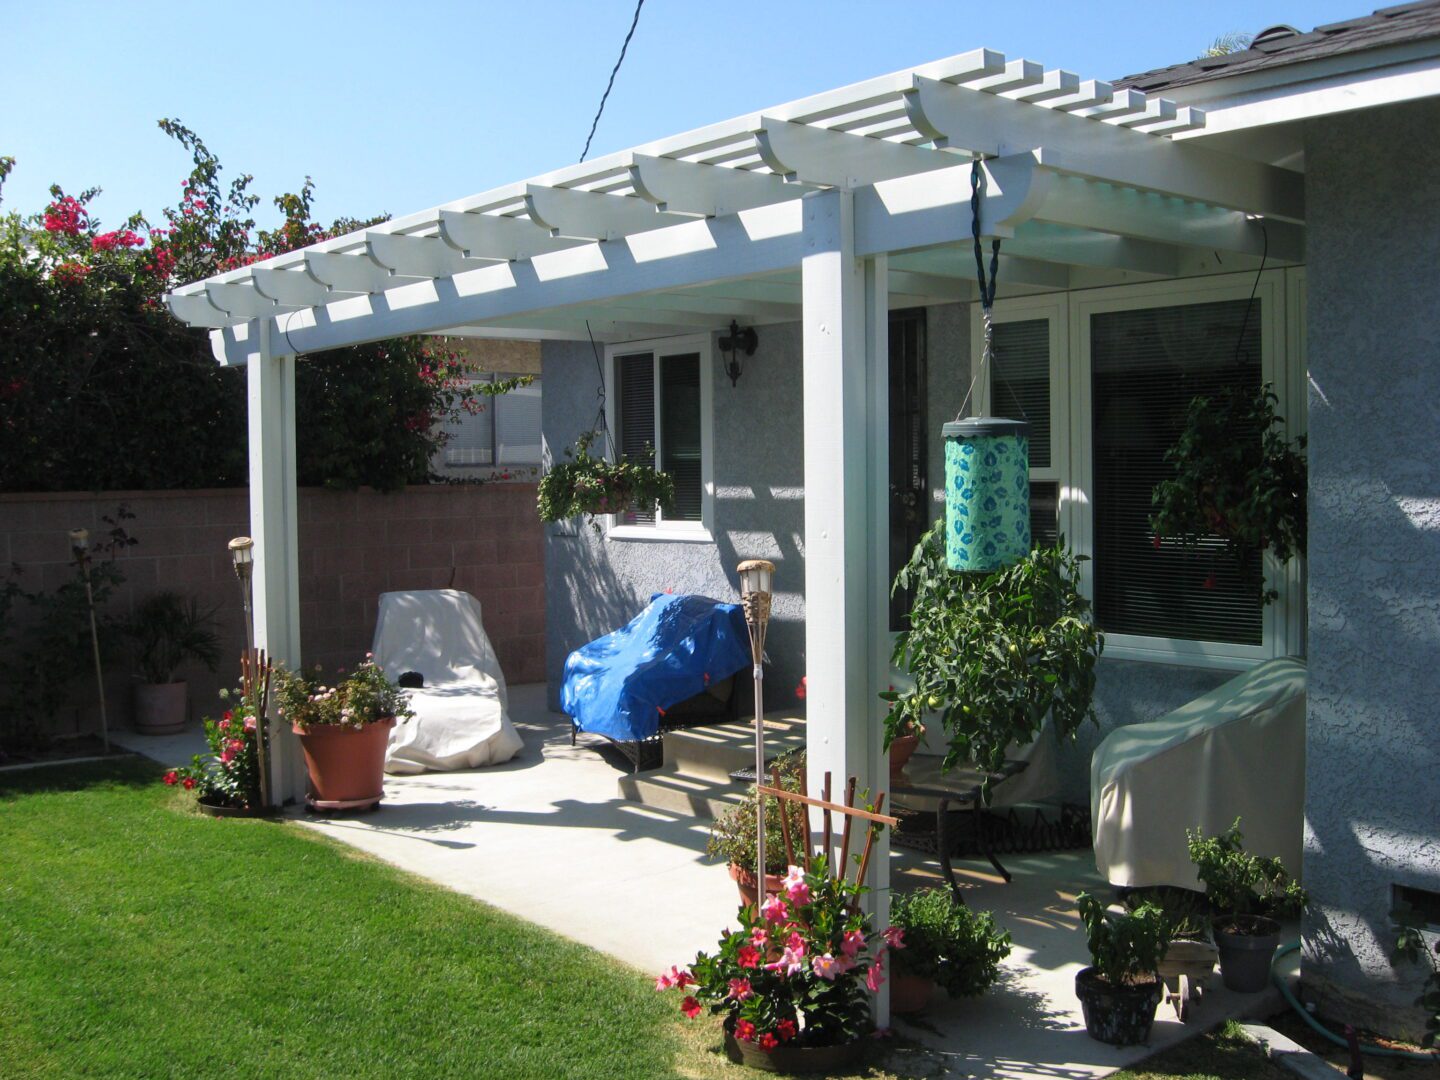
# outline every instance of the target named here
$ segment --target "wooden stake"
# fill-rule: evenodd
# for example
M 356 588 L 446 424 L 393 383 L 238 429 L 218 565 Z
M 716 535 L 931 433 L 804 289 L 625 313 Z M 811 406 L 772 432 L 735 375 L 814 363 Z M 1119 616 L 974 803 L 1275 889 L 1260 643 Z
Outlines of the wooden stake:
M 823 833 L 823 846 L 821 850 L 828 863 L 831 857 L 832 817 L 828 804 L 822 811 Z M 832 772 L 826 771 L 824 775 L 824 780 L 822 790 L 822 799 L 827 804 L 831 801 Z
M 789 866 L 794 865 L 794 853 L 788 819 L 788 806 L 786 800 L 778 799 L 783 840 L 785 846 L 787 862 L 787 871 Z M 782 789 L 781 781 L 778 767 L 772 766 L 771 775 L 775 790 Z M 763 791 L 763 787 L 756 790 Z M 758 797 L 764 798 L 764 794 Z
M 844 819 L 840 857 L 837 866 L 837 878 L 843 880 L 848 868 L 848 859 L 853 819 L 853 814 L 844 814 Z M 845 799 L 845 805 L 853 808 L 857 781 L 857 777 L 851 775 L 847 784 Z
M 857 876 L 856 883 L 863 885 L 866 876 L 873 847 L 873 842 L 877 831 L 875 823 L 872 823 L 867 831 L 866 842 Z M 877 798 L 876 807 L 877 815 L 883 808 L 885 797 L 885 793 L 881 792 Z M 896 821 L 892 817 L 891 822 Z

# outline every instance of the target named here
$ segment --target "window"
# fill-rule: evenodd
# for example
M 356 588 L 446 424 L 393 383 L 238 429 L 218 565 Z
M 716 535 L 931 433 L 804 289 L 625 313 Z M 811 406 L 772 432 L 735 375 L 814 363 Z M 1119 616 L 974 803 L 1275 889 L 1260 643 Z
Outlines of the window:
M 648 463 L 670 474 L 675 483 L 675 505 L 670 513 L 632 510 L 613 517 L 610 535 L 617 538 L 658 537 L 681 539 L 709 539 L 713 503 L 710 470 L 711 422 L 711 345 L 707 336 L 652 343 L 633 343 L 609 348 L 611 394 L 607 395 L 607 413 L 617 453 L 625 460 Z
M 477 396 L 480 410 L 474 413 L 463 412 L 445 427 L 450 436 L 441 453 L 441 463 L 445 471 L 453 475 L 478 474 L 487 475 L 513 467 L 538 467 L 541 463 L 541 382 L 536 375 L 532 383 L 494 398 Z M 507 374 L 485 374 L 476 377 L 474 382 L 489 382 L 513 377 Z

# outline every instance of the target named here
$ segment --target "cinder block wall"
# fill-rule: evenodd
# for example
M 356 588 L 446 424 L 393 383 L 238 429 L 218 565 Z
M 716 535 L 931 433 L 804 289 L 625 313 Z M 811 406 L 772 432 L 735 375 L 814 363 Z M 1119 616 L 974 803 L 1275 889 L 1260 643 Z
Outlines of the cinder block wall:
M 299 502 L 301 642 L 306 663 L 352 666 L 369 648 L 381 591 L 454 587 L 480 599 L 485 626 L 509 683 L 535 682 L 544 679 L 545 601 L 542 530 L 536 514 L 534 484 L 416 486 L 393 494 L 302 489 Z M 247 490 L 224 490 L 0 495 L 0 565 L 21 567 L 20 584 L 29 591 L 55 588 L 70 576 L 67 530 L 83 525 L 97 538 L 109 528 L 101 519 L 123 504 L 136 516 L 125 527 L 140 542 L 119 557 L 126 580 L 104 611 L 122 619 L 148 594 L 167 588 L 195 596 L 203 605 L 218 605 L 223 661 L 215 675 L 192 663 L 180 673 L 190 684 L 193 717 L 213 710 L 218 689 L 238 681 L 235 661 L 244 643 L 239 593 L 226 545 L 232 537 L 250 532 Z M 69 704 L 46 725 L 60 735 L 94 730 L 99 722 L 93 677 L 76 677 Z M 107 705 L 113 723 L 128 724 L 132 666 L 122 657 L 106 671 Z M 12 641 L 25 633 L 26 604 L 16 610 Z

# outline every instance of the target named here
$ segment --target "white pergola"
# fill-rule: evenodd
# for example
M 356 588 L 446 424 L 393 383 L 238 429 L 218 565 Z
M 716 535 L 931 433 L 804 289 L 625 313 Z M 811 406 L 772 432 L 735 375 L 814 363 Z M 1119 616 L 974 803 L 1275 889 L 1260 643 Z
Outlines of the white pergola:
M 220 362 L 248 365 L 252 532 L 256 540 L 256 643 L 287 664 L 300 662 L 296 512 L 294 365 L 296 355 L 410 333 L 577 340 L 623 340 L 726 327 L 733 317 L 756 323 L 803 322 L 805 533 L 810 777 L 859 775 L 861 786 L 884 786 L 875 695 L 888 684 L 888 539 L 868 526 L 883 513 L 887 489 L 887 309 L 976 299 L 971 242 L 971 162 L 983 159 L 982 236 L 1004 238 L 998 276 L 1006 295 L 1212 273 L 1214 252 L 1232 269 L 1303 260 L 1303 175 L 1206 147 L 1202 111 L 982 49 L 697 130 L 424 211 L 178 288 L 166 297 L 173 314 L 193 326 L 208 327 Z M 275 790 L 300 794 L 294 748 L 279 740 Z

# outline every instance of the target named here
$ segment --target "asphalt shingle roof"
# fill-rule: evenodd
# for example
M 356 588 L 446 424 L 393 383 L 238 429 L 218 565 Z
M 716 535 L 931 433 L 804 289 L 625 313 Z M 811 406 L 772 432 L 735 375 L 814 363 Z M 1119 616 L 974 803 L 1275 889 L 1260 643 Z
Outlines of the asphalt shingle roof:
M 1217 57 L 1206 57 L 1124 77 L 1114 82 L 1116 89 L 1131 88 L 1142 91 L 1163 90 L 1225 77 L 1394 44 L 1440 36 L 1440 0 L 1423 0 L 1376 10 L 1373 14 L 1320 26 L 1308 32 L 1262 32 L 1250 48 Z

